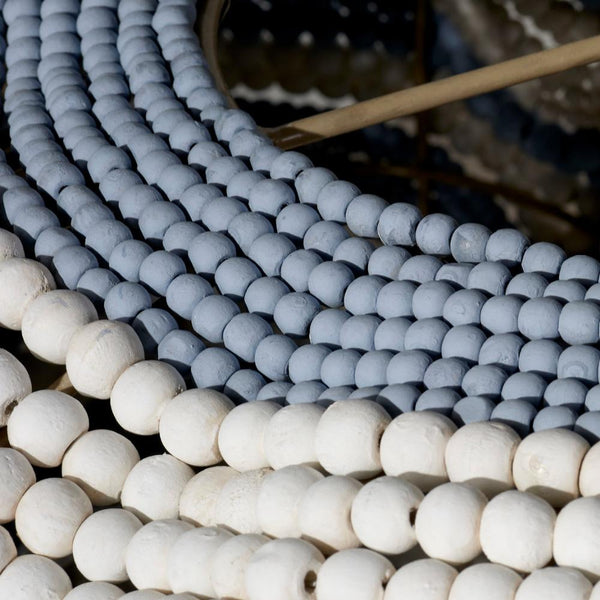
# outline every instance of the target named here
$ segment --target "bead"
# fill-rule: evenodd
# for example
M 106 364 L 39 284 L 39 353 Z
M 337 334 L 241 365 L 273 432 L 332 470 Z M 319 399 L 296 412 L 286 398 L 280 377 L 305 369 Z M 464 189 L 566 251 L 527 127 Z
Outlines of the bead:
M 227 325 L 236 315 L 240 314 L 240 309 L 232 300 L 223 296 L 211 294 L 201 299 L 192 311 L 191 320 L 194 331 L 210 342 L 215 343 L 219 343 L 223 341 L 223 334 Z
M 152 253 L 152 249 L 145 243 L 138 240 L 133 240 L 129 239 L 119 243 L 112 251 L 109 258 L 109 267 L 128 281 L 135 282 L 139 282 L 139 272 L 142 262 Z
M 354 385 L 355 379 L 355 372 L 356 366 L 361 356 L 358 351 L 346 349 L 340 349 L 332 352 L 324 359 L 321 368 L 321 380 L 329 387 L 333 387 L 347 385 Z
M 415 283 L 422 283 L 434 280 L 437 273 L 443 264 L 435 257 L 428 255 L 417 255 L 407 260 L 400 268 L 398 275 L 399 280 L 411 281 Z
M 143 310 L 151 307 L 152 302 L 150 295 L 145 288 L 138 284 L 127 282 L 120 282 L 113 286 L 105 297 L 104 308 L 108 319 L 129 322 Z
M 336 181 L 336 177 L 330 170 L 320 167 L 310 167 L 299 173 L 294 182 L 295 188 L 300 202 L 311 205 L 317 205 L 319 196 L 322 190 L 330 183 Z M 326 219 L 330 218 L 322 215 Z M 327 202 L 330 206 L 331 201 Z M 335 189 L 335 185 L 334 187 L 329 190 Z
M 313 225 L 320 220 L 318 213 L 313 209 L 307 205 L 296 203 L 288 205 L 281 210 L 277 216 L 276 221 L 276 227 L 278 232 L 286 235 L 296 242 L 302 240 L 307 230 Z
M 433 356 L 439 356 L 441 353 L 441 348 L 443 340 L 450 328 L 449 325 L 440 319 L 431 318 L 429 319 L 422 319 L 413 323 L 407 330 L 405 335 L 404 344 L 407 351 L 414 350 L 424 351 Z
M 262 340 L 273 333 L 271 326 L 261 317 L 253 313 L 247 314 L 247 313 L 234 316 L 225 327 L 223 331 L 223 339 L 225 347 L 245 362 L 254 362 L 255 353 L 258 345 Z
M 343 323 L 350 318 L 349 314 L 343 310 L 331 309 L 326 309 L 317 314 L 312 320 L 310 328 L 309 339 L 312 344 L 323 344 L 334 348 L 340 346 L 340 333 Z
M 457 226 L 456 221 L 448 215 L 435 213 L 427 215 L 419 221 L 420 216 L 417 211 L 417 219 L 418 223 L 416 227 L 415 238 L 419 249 L 425 254 L 430 254 L 444 256 L 449 256 L 451 252 L 450 245 L 450 241 L 453 233 Z
M 191 320 L 194 309 L 204 298 L 213 294 L 213 287 L 203 278 L 197 275 L 183 274 L 172 280 L 167 289 L 166 298 L 167 304 L 171 310 L 183 318 Z
M 582 255 L 578 255 L 567 258 L 561 265 L 559 276 L 559 280 L 575 280 L 585 285 L 589 285 L 597 283 L 600 276 L 600 263 L 592 257 Z
M 598 381 L 598 368 L 600 364 L 600 351 L 592 346 L 582 345 L 577 345 L 573 346 L 568 346 L 561 354 L 558 360 L 557 369 L 557 374 L 559 378 L 575 378 L 589 385 L 595 385 Z
M 575 423 L 574 430 L 575 432 L 580 434 L 591 443 L 596 443 L 600 438 L 600 421 L 599 417 L 600 413 L 599 411 L 591 411 L 584 413 L 578 417 Z
M 524 300 L 535 298 L 539 298 L 543 296 L 544 291 L 548 285 L 548 281 L 541 275 L 536 273 L 519 273 L 511 279 L 506 288 L 506 293 L 515 295 Z
M 176 254 L 183 257 L 187 255 L 192 240 L 198 235 L 204 231 L 202 227 L 196 223 L 184 221 L 185 222 L 176 222 L 169 226 L 164 235 L 162 242 L 165 250 Z
M 492 412 L 490 419 L 494 421 L 500 421 L 512 427 L 519 435 L 524 436 L 530 432 L 532 422 L 536 413 L 536 409 L 529 401 L 521 399 L 511 399 L 500 402 Z
M 244 299 L 248 311 L 259 315 L 266 318 L 272 318 L 274 313 L 275 308 L 280 299 L 289 292 L 289 288 L 280 280 L 274 277 L 262 277 L 252 282 L 248 287 L 245 294 Z
M 320 375 L 321 365 L 324 358 L 332 351 L 324 345 L 318 344 L 307 344 L 299 347 L 291 356 L 288 365 L 289 377 L 293 383 L 298 383 L 304 381 L 320 380 Z
M 393 418 L 401 413 L 413 411 L 416 402 L 421 392 L 414 386 L 406 384 L 395 384 L 387 386 L 380 391 L 375 401 L 382 406 Z
M 156 244 L 161 242 L 168 228 L 175 223 L 184 221 L 185 217 L 184 213 L 177 205 L 163 201 L 150 202 L 141 212 L 138 221 L 138 226 L 143 236 L 149 243 Z
M 539 411 L 533 422 L 533 432 L 562 428 L 571 430 L 574 426 L 577 418 L 577 416 L 570 408 L 563 406 L 554 406 L 552 407 L 546 407 Z
M 485 256 L 486 246 L 491 235 L 489 230 L 485 226 L 473 223 L 467 223 L 457 227 L 452 236 L 450 242 L 451 253 L 454 259 L 458 262 L 464 262 L 479 263 L 485 260 Z
M 319 221 L 310 227 L 306 232 L 303 239 L 303 244 L 305 249 L 314 251 L 323 257 L 328 260 L 332 259 L 338 246 L 344 241 L 349 238 L 348 234 L 342 226 L 332 221 Z
M 561 405 L 569 407 L 578 412 L 579 412 L 584 405 L 587 392 L 587 388 L 585 384 L 575 379 L 558 379 L 551 382 L 547 387 L 544 393 L 544 401 L 549 406 L 557 406 Z
M 249 206 L 252 211 L 268 216 L 276 217 L 282 210 L 286 206 L 290 205 L 295 202 L 295 197 L 291 188 L 283 181 L 271 179 L 264 179 L 256 184 L 250 192 L 249 199 Z
M 386 285 L 386 281 L 380 277 L 368 275 L 360 277 L 351 282 L 348 286 L 344 295 L 344 304 L 346 309 L 352 314 L 356 315 L 375 314 L 377 311 L 377 301 L 380 290 Z
M 396 353 L 404 350 L 404 338 L 407 330 L 411 323 L 408 319 L 397 317 L 395 318 L 388 318 L 377 325 L 373 339 L 373 346 L 375 350 L 388 350 Z
M 169 285 L 177 276 L 187 272 L 185 264 L 181 258 L 175 254 L 164 251 L 156 251 L 149 255 L 140 265 L 139 274 L 140 281 L 152 291 L 162 296 L 166 294 Z
M 442 342 L 441 352 L 442 358 L 459 358 L 465 361 L 469 364 L 475 363 L 478 359 L 481 347 L 486 339 L 485 333 L 479 328 L 472 325 L 460 325 L 451 328 L 445 336 Z
M 403 281 L 393 281 L 381 287 L 378 293 L 376 303 L 376 311 L 382 318 L 387 319 L 395 317 L 413 317 L 412 303 L 412 299 L 417 287 L 414 283 Z
M 560 313 L 558 329 L 560 335 L 563 340 L 569 344 L 573 345 L 580 344 L 592 344 L 597 343 L 600 338 L 600 306 L 590 301 L 573 301 L 566 304 Z
M 470 600 L 481 595 L 485 596 L 489 593 L 499 600 L 503 598 L 513 598 L 523 579 L 517 573 L 508 568 L 501 565 L 483 563 L 472 565 L 463 570 L 455 579 L 447 600 Z
M 506 266 L 499 262 L 481 262 L 470 271 L 467 282 L 467 288 L 478 290 L 494 296 L 504 294 L 505 288 L 510 278 L 510 272 Z
M 226 189 L 226 194 L 228 197 L 235 198 L 242 201 L 247 204 L 249 199 L 250 192 L 256 184 L 264 179 L 264 176 L 257 172 L 253 171 L 243 171 L 231 177 Z
M 452 585 L 458 573 L 454 568 L 444 562 L 433 559 L 423 559 L 410 562 L 401 567 L 388 582 L 383 600 L 401 600 L 405 598 L 417 597 L 423 600 L 446 600 L 449 596 Z
M 295 249 L 293 242 L 283 235 L 272 233 L 267 233 L 255 239 L 250 246 L 248 253 L 248 257 L 256 263 L 267 276 L 279 276 L 282 263 L 288 255 L 292 253 Z
M 484 293 L 474 290 L 466 289 L 464 290 L 458 290 L 447 299 L 443 308 L 443 318 L 453 326 L 464 325 L 479 325 L 480 321 L 480 316 L 482 308 L 485 303 L 487 298 Z
M 374 350 L 366 352 L 357 363 L 355 373 L 355 383 L 358 388 L 367 388 L 375 386 L 384 386 L 387 382 L 387 367 L 394 353 L 384 350 Z
M 444 388 L 427 390 L 420 395 L 415 406 L 415 411 L 434 411 L 447 416 L 451 416 L 456 405 L 459 400 L 460 396 L 455 390 Z
M 36 481 L 36 476 L 30 462 L 19 452 L 11 448 L 6 448 L 2 447 L 0 451 L 0 496 L 1 503 L 0 506 L 0 523 L 7 523 L 14 520 L 17 507 L 23 495 Z
M 237 403 L 252 401 L 257 399 L 257 395 L 264 386 L 266 382 L 262 375 L 256 371 L 251 369 L 240 369 L 229 378 L 225 384 L 224 393 L 231 398 Z
M 66 572 L 55 562 L 44 556 L 31 555 L 19 556 L 9 564 L 3 572 L 0 581 L 0 595 L 16 600 L 27 600 L 31 598 L 38 598 L 51 594 L 58 598 L 64 598 L 72 588 L 72 584 Z M 25 589 L 23 585 L 24 581 L 28 582 Z
M 222 262 L 215 272 L 215 281 L 221 293 L 237 301 L 243 298 L 250 284 L 261 276 L 260 270 L 250 260 L 243 258 L 233 257 Z
M 189 251 L 189 259 L 196 272 L 205 277 L 214 275 L 218 267 L 223 261 L 236 255 L 235 246 L 229 239 L 222 234 L 214 232 L 205 232 L 195 237 L 190 244 Z
M 485 302 L 481 310 L 480 318 L 482 326 L 493 334 L 516 333 L 519 331 L 518 324 L 518 319 L 523 302 L 521 299 L 515 296 L 505 295 L 507 296 L 493 296 Z
M 524 272 L 528 273 L 532 272 L 539 273 L 551 279 L 557 276 L 559 272 L 562 262 L 566 259 L 566 253 L 557 245 L 544 242 L 538 242 L 530 246 L 526 249 L 522 259 L 522 267 Z
M 283 381 L 287 380 L 288 363 L 291 356 L 298 347 L 290 337 L 283 335 L 272 335 L 263 339 L 256 348 L 255 359 L 255 363 L 257 370 L 270 380 L 275 381 Z
M 331 308 L 336 308 L 341 307 L 344 303 L 344 295 L 348 286 L 354 281 L 354 275 L 349 267 L 339 262 L 326 261 L 315 265 L 310 272 L 307 283 L 308 291 L 323 304 Z M 318 255 L 311 253 L 312 257 Z M 293 253 L 288 258 L 292 256 L 297 253 Z
M 76 586 L 76 587 L 64 597 L 64 600 L 117 600 L 123 596 L 123 591 L 115 585 L 105 582 L 87 582 Z
M 392 280 L 397 279 L 401 268 L 404 263 L 411 256 L 409 252 L 403 248 L 397 247 L 382 246 L 374 250 L 369 259 L 368 268 L 369 275 L 378 275 Z
M 395 355 L 388 364 L 387 371 L 387 378 L 388 384 L 402 384 L 421 385 L 422 383 L 425 371 L 432 361 L 431 357 L 423 351 L 410 351 L 406 350 Z
M 132 326 L 139 337 L 146 354 L 152 355 L 156 354 L 157 346 L 168 333 L 177 329 L 177 323 L 172 315 L 164 309 L 152 308 L 148 308 L 139 313 L 132 322 Z
M 375 238 L 378 236 L 378 224 L 382 215 L 388 204 L 385 200 L 377 196 L 370 194 L 361 194 L 352 199 L 348 205 L 346 210 L 345 219 L 351 232 L 360 237 Z M 389 235 L 387 229 L 382 231 L 383 236 L 382 240 L 387 245 L 393 245 L 394 243 L 390 238 L 390 244 L 383 239 L 384 236 L 387 240 Z M 396 215 L 396 210 L 391 215 L 402 220 L 402 215 Z
M 342 262 L 348 266 L 356 273 L 364 273 L 367 268 L 369 259 L 374 250 L 373 244 L 366 239 L 352 237 L 341 242 L 337 247 L 333 256 L 333 260 Z
M 539 340 L 526 343 L 521 349 L 519 357 L 519 370 L 525 372 L 533 372 L 539 374 L 544 377 L 555 377 L 557 374 L 557 366 L 559 357 L 562 352 L 562 348 L 556 343 L 549 340 Z
M 573 280 L 553 281 L 547 286 L 544 292 L 544 297 L 549 297 L 566 302 L 575 302 L 583 300 L 586 292 L 585 287 L 581 284 Z
M 516 229 L 499 229 L 490 235 L 485 248 L 486 260 L 491 261 L 498 261 L 510 267 L 516 266 L 522 259 L 525 251 L 529 245 L 528 239 Z
M 481 347 L 479 358 L 480 365 L 492 365 L 499 366 L 509 372 L 515 371 L 518 366 L 519 351 L 525 342 L 518 335 L 512 334 L 496 334 L 488 338 Z
M 444 263 L 436 273 L 435 278 L 436 281 L 444 281 L 455 285 L 461 288 L 466 288 L 469 274 L 474 265 L 467 263 Z
M 502 387 L 501 394 L 503 400 L 514 399 L 522 399 L 530 402 L 538 408 L 547 386 L 547 382 L 539 375 L 532 373 L 517 372 L 509 376 Z
M 292 292 L 281 297 L 277 303 L 273 314 L 273 318 L 277 326 L 283 334 L 301 337 L 305 337 L 308 333 L 310 325 L 313 319 L 320 310 L 320 306 L 317 300 L 312 296 L 305 293 Z
M 419 319 L 438 317 L 442 317 L 443 313 L 443 308 L 447 300 L 455 291 L 453 287 L 448 283 L 437 281 L 432 281 L 424 283 L 417 287 L 412 296 L 412 311 L 415 317 Z
M 534 572 L 526 578 L 519 587 L 515 596 L 515 600 L 532 600 L 539 597 L 552 598 L 581 598 L 588 597 L 591 591 L 592 585 L 584 575 L 575 569 L 555 567 L 548 567 Z
M 23 246 L 18 236 L 5 230 L 0 230 L 0 260 L 4 260 L 8 258 L 24 258 L 25 256 Z M 37 251 L 35 256 L 38 256 Z
M 533 340 L 540 339 L 553 339 L 558 337 L 559 333 L 559 322 L 562 309 L 562 305 L 558 300 L 551 298 L 536 298 L 526 301 L 522 306 L 518 318 L 518 330 L 526 337 Z
M 359 315 L 348 318 L 342 325 L 339 334 L 339 342 L 342 348 L 358 350 L 369 351 L 374 349 L 374 340 L 375 334 L 381 322 L 381 320 L 373 315 Z

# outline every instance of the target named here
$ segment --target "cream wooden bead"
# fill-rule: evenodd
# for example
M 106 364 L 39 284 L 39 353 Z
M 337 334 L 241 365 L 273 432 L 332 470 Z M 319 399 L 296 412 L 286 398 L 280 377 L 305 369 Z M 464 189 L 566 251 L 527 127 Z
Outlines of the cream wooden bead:
M 62 600 L 72 588 L 71 582 L 66 572 L 55 562 L 43 556 L 31 555 L 24 555 L 18 557 L 11 562 L 0 575 L 0 598 L 14 600 L 36 600 L 41 599 Z
M 180 496 L 186 484 L 194 475 L 193 470 L 186 464 L 167 454 L 147 457 L 135 465 L 125 480 L 121 494 L 121 503 L 123 507 L 131 511 L 143 522 L 160 519 L 174 519 L 178 517 Z
M 17 557 L 17 550 L 11 535 L 4 527 L 0 526 L 0 574 L 11 561 Z
M 227 466 L 217 466 L 202 470 L 187 482 L 180 497 L 179 510 L 180 518 L 198 526 L 213 526 L 217 524 L 215 513 L 219 495 L 224 485 L 239 472 Z
M 189 592 L 204 597 L 211 597 L 216 594 L 210 577 L 214 555 L 220 546 L 234 535 L 230 532 L 220 528 L 200 528 L 193 529 L 181 535 L 174 543 L 169 553 L 167 570 L 170 587 L 174 593 Z
M 388 425 L 381 439 L 380 451 L 383 470 L 387 475 L 402 476 L 425 492 L 442 483 L 449 481 L 444 458 L 447 443 L 457 429 L 453 422 L 445 416 L 432 412 L 424 411 L 405 413 L 397 417 Z
M 559 512 L 554 529 L 553 548 L 554 561 L 560 566 L 577 568 L 593 581 L 597 581 L 600 577 L 600 497 L 588 497 L 586 498 L 579 498 L 570 502 Z
M 273 415 L 266 428 L 264 435 L 264 451 L 268 462 L 273 469 L 279 469 L 286 466 L 301 464 L 319 469 L 320 465 L 316 455 L 314 442 L 318 423 L 326 408 L 317 404 L 309 403 L 303 403 L 284 407 Z
M 193 526 L 188 523 L 174 519 L 167 519 L 154 521 L 145 525 L 135 533 L 127 547 L 125 555 L 125 562 L 127 574 L 134 586 L 139 589 L 152 588 L 162 592 L 171 592 L 168 574 L 168 561 L 170 552 L 179 537 L 189 531 L 193 530 Z
M 121 600 L 159 600 L 165 597 L 163 593 L 153 590 L 145 589 L 147 590 L 138 590 L 131 592 L 124 594 L 126 595 L 121 596 Z
M 32 389 L 31 381 L 28 373 L 24 366 L 9 352 L 0 348 L 0 381 L 2 381 L 2 386 L 0 386 L 0 427 L 5 426 L 12 411 L 17 404 L 26 396 L 31 393 Z
M 185 383 L 179 372 L 169 364 L 154 359 L 137 363 L 127 367 L 117 379 L 110 394 L 110 405 L 117 422 L 127 431 L 140 435 L 152 435 L 159 432 L 159 421 L 163 410 L 172 399 L 186 389 Z
M 449 593 L 448 600 L 479 600 L 483 598 L 487 600 L 514 600 L 514 595 L 522 580 L 516 572 L 504 566 L 490 563 L 483 563 L 470 566 L 459 573 L 455 580 Z
M 258 496 L 256 509 L 259 526 L 263 532 L 275 538 L 292 537 L 301 537 L 301 531 L 298 525 L 297 513 L 299 505 L 305 493 L 312 484 L 324 478 L 320 472 L 309 467 L 298 465 L 292 465 L 269 473 L 263 480 Z
M 4 229 L 0 229 L 0 261 L 3 261 L 9 258 L 24 258 L 25 256 L 23 246 L 19 237 L 12 233 Z
M 133 537 L 142 526 L 141 521 L 129 511 L 115 508 L 98 511 L 87 518 L 78 529 L 73 542 L 73 558 L 78 569 L 85 578 L 90 581 L 105 581 L 115 583 L 124 582 L 128 580 L 125 562 L 125 556 L 128 545 Z
M 318 460 L 325 470 L 335 475 L 346 475 L 366 480 L 378 474 L 382 471 L 379 449 L 379 442 L 383 433 L 392 419 L 380 405 L 369 400 L 349 399 L 331 404 L 322 416 L 316 429 L 315 448 Z
M 120 322 L 101 320 L 84 326 L 73 334 L 67 351 L 66 366 L 68 375 L 75 389 L 83 395 L 103 399 L 108 399 L 117 380 L 126 369 L 133 364 L 143 360 L 144 356 L 143 348 L 135 331 L 128 325 Z
M 36 476 L 30 462 L 19 452 L 11 448 L 0 448 L 0 523 L 7 523 L 14 520 L 16 510 L 19 502 L 24 494 L 36 481 Z
M 271 468 L 263 468 L 239 473 L 226 482 L 222 488 L 217 500 L 215 510 L 215 520 L 217 525 L 225 527 L 237 533 L 261 533 L 256 510 L 257 500 L 262 482 L 266 475 L 271 472 Z
M 54 558 L 61 558 L 72 554 L 73 540 L 79 526 L 92 512 L 92 505 L 85 493 L 75 484 L 65 479 L 49 478 L 32 485 L 23 496 L 17 507 L 15 518 L 17 534 L 26 547 L 32 552 Z
M 319 600 L 336 600 L 341 597 L 350 600 L 380 600 L 383 596 L 385 586 L 395 571 L 393 564 L 386 558 L 369 549 L 358 548 L 343 550 L 327 558 L 317 576 L 316 594 Z
M 464 482 L 476 487 L 490 498 L 499 493 L 514 487 L 512 469 L 514 456 L 521 438 L 513 429 L 503 423 L 491 422 L 477 422 L 464 425 L 453 434 L 447 444 L 445 452 L 445 463 L 449 478 L 453 482 Z
M 54 290 L 40 295 L 29 303 L 25 310 L 22 321 L 22 335 L 26 345 L 33 355 L 47 362 L 58 364 L 65 364 L 69 344 L 73 334 L 83 326 L 99 319 L 93 303 L 84 295 L 78 292 L 67 290 Z
M 404 600 L 411 598 L 422 600 L 447 600 L 452 585 L 458 573 L 453 567 L 441 561 L 433 559 L 421 559 L 409 563 L 398 569 L 387 584 L 383 600 Z
M 58 390 L 41 390 L 32 393 L 22 399 L 10 415 L 7 430 L 10 445 L 24 454 L 34 466 L 50 468 L 59 466 L 68 447 L 89 428 L 89 418 L 82 404 L 74 398 Z
M 14 330 L 20 330 L 24 313 L 29 303 L 39 295 L 56 288 L 54 278 L 48 269 L 39 262 L 24 258 L 8 258 L 0 262 L 0 326 Z
M 219 430 L 222 422 L 235 405 L 228 397 L 221 393 L 210 389 L 191 389 L 175 396 L 172 400 L 167 403 L 160 417 L 159 426 L 159 433 L 162 442 L 167 451 L 187 464 L 195 466 L 211 466 L 222 460 L 218 445 Z
M 316 598 L 314 586 L 324 560 L 323 556 L 315 546 L 303 540 L 290 538 L 269 541 L 256 550 L 248 562 L 245 574 L 245 584 L 248 600 L 312 600 Z
M 223 419 L 218 435 L 218 443 L 221 454 L 226 463 L 238 471 L 246 471 L 263 468 L 269 466 L 264 449 L 264 439 L 265 431 L 271 418 L 281 407 L 274 401 L 252 401 L 237 406 Z
M 596 583 L 593 588 L 589 600 L 600 600 L 600 583 Z
M 516 600 L 588 600 L 592 591 L 592 584 L 578 571 L 574 569 L 557 567 L 549 567 L 535 571 L 525 578 L 519 587 L 513 599 Z
M 247 600 L 245 577 L 247 565 L 254 554 L 260 547 L 270 541 L 268 537 L 258 534 L 241 534 L 233 537 L 224 542 L 216 551 L 212 562 L 211 579 L 217 598 L 230 598 L 234 600 Z
M 77 586 L 65 596 L 64 600 L 116 600 L 122 597 L 124 593 L 120 588 L 113 584 L 105 582 L 88 582 Z
M 488 501 L 483 493 L 467 484 L 447 483 L 439 486 L 427 494 L 421 503 L 417 512 L 415 523 L 415 531 L 418 542 L 425 553 L 431 557 L 446 561 L 451 564 L 464 564 L 474 559 L 481 551 L 479 532 L 481 516 Z
M 383 554 L 396 555 L 408 551 L 417 544 L 414 522 L 418 507 L 423 499 L 423 494 L 417 487 L 401 478 L 386 476 L 375 479 L 366 484 L 358 493 L 353 501 L 351 513 L 351 521 L 354 531 L 361 543 L 365 546 Z
M 488 560 L 510 567 L 520 572 L 530 572 L 546 565 L 552 559 L 552 544 L 556 513 L 549 503 L 538 497 L 528 493 L 511 490 L 502 493 L 491 500 L 486 507 L 481 518 L 480 535 L 481 546 Z
M 119 502 L 124 483 L 130 472 L 140 459 L 139 453 L 131 441 L 120 434 L 111 430 L 98 429 L 85 433 L 70 446 L 63 457 L 62 466 L 62 476 L 78 484 L 88 496 L 94 506 L 107 506 Z
M 579 477 L 579 489 L 582 496 L 591 496 L 600 494 L 600 479 L 598 475 L 600 467 L 600 441 L 592 446 L 585 456 L 582 462 Z
M 362 485 L 359 481 L 347 476 L 330 476 L 314 483 L 305 493 L 298 510 L 298 524 L 304 538 L 312 542 L 325 554 L 330 554 L 335 551 L 359 546 L 360 542 L 351 525 L 350 515 L 353 502 Z

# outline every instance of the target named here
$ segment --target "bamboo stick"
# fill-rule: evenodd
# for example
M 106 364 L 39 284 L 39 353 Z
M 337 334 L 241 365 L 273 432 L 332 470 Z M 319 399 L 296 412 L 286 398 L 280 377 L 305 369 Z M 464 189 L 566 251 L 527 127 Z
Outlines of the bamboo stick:
M 388 94 L 349 106 L 329 111 L 268 130 L 268 134 L 275 143 L 286 150 L 366 127 L 392 119 L 417 113 L 449 103 L 508 87 L 522 82 L 552 74 L 600 60 L 600 35 L 521 57 L 408 89 Z

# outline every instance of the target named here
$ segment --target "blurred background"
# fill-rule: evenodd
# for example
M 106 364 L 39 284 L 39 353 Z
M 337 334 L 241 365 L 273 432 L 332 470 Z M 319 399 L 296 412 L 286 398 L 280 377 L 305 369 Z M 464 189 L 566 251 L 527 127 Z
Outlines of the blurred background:
M 507 89 L 299 148 L 317 165 L 330 168 L 340 177 L 354 182 L 365 192 L 378 194 L 390 201 L 416 202 L 423 212 L 447 212 L 460 222 L 477 221 L 495 229 L 512 224 L 537 241 L 559 242 L 570 254 L 587 253 L 599 258 L 600 192 L 600 62 Z M 219 57 L 223 74 L 235 101 L 264 127 L 278 126 L 302 117 L 577 40 L 600 33 L 600 0 L 234 0 L 229 3 L 220 28 Z

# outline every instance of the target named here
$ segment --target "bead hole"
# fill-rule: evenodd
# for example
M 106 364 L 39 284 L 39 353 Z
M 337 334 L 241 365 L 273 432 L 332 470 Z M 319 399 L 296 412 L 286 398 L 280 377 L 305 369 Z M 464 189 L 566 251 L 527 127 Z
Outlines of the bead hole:
M 307 593 L 312 593 L 315 591 L 316 585 L 317 576 L 315 572 L 311 570 L 306 573 L 304 580 L 304 588 Z
M 416 520 L 417 508 L 413 507 L 412 507 L 409 512 L 409 522 L 412 528 L 413 526 L 414 528 Z

